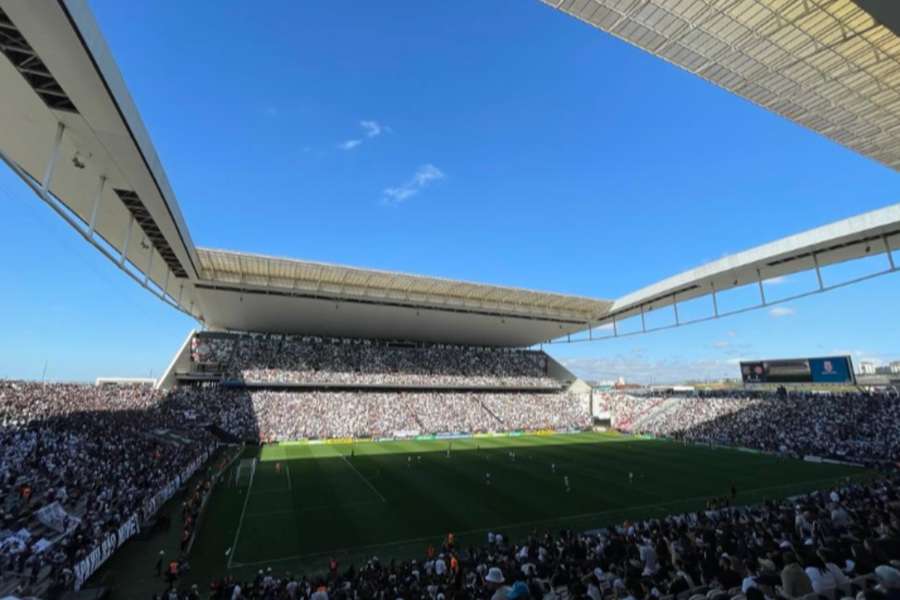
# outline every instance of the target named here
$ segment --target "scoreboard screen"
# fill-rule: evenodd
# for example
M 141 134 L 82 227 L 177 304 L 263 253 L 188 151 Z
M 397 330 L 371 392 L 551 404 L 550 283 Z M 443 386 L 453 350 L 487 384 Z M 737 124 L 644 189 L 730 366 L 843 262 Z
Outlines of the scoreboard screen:
M 855 383 L 851 360 L 849 356 L 756 361 L 740 362 L 743 383 L 826 383 L 851 384 Z

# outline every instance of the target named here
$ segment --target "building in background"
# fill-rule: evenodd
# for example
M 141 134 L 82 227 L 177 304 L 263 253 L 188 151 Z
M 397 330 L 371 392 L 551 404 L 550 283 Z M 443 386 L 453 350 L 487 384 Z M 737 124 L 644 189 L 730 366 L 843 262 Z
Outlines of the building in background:
M 876 367 L 874 363 L 867 361 L 863 361 L 859 363 L 859 374 L 864 375 L 872 375 L 876 374 Z

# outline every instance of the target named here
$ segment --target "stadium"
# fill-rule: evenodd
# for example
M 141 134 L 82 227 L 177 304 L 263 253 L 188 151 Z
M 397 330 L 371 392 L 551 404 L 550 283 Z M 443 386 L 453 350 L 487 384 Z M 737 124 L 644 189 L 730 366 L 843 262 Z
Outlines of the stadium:
M 743 385 L 724 387 L 647 386 L 636 389 L 595 386 L 568 368 L 555 349 L 698 325 L 822 294 L 895 273 L 900 243 L 900 204 L 890 205 L 723 256 L 613 299 L 553 292 L 197 246 L 140 112 L 88 3 L 82 0 L 0 0 L 0 152 L 4 165 L 116 275 L 195 323 L 184 339 L 174 339 L 166 371 L 142 381 L 111 377 L 92 384 L 0 379 L 2 518 L 0 526 L 0 598 L 331 599 L 358 598 L 624 599 L 631 600 L 896 599 L 900 593 L 900 404 L 896 379 L 858 380 L 851 355 L 839 352 L 747 360 L 733 366 Z M 576 19 L 594 35 L 610 35 L 670 64 L 896 172 L 900 166 L 900 11 L 893 3 L 865 0 L 543 0 L 545 18 Z M 803 273 L 813 287 L 775 296 L 771 283 Z M 875 268 L 835 283 L 829 269 L 862 262 Z M 725 300 L 737 292 L 752 299 L 741 307 Z

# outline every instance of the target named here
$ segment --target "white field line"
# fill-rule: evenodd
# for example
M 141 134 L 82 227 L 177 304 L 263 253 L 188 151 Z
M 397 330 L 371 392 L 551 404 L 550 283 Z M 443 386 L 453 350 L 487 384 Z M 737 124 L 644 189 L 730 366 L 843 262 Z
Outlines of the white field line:
M 233 558 L 237 550 L 237 544 L 245 516 L 247 507 L 250 497 L 252 488 L 253 480 L 255 476 L 255 467 L 251 472 L 251 478 L 246 493 L 238 525 L 233 542 L 230 549 L 229 558 L 227 565 L 228 569 L 232 568 Z
M 378 496 L 383 503 L 387 503 L 386 499 L 368 479 L 364 477 L 346 457 L 343 453 L 337 452 L 338 454 L 343 460 L 369 488 L 371 490 Z
M 515 523 L 509 523 L 455 533 L 457 536 L 529 526 L 573 520 L 632 511 L 658 508 L 685 503 L 709 499 L 711 495 L 683 498 L 665 502 L 635 506 L 628 506 L 610 510 Z M 325 556 L 345 555 L 355 551 L 372 550 L 423 542 L 436 539 L 446 534 L 441 533 L 422 537 L 363 546 L 357 546 L 320 552 L 303 554 L 274 559 L 244 563 L 235 563 L 227 568 L 238 568 Z M 839 481 L 844 477 L 833 477 L 819 480 L 802 481 L 795 483 L 749 489 L 739 492 L 738 496 L 747 495 L 754 493 L 794 487 L 798 485 L 816 485 L 820 483 L 833 483 Z

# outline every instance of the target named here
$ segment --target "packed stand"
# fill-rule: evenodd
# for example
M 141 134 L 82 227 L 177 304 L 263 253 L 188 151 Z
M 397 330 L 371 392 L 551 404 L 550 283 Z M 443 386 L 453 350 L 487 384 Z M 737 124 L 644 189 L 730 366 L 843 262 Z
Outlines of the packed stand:
M 44 586 L 71 587 L 74 567 L 135 513 L 149 519 L 145 504 L 210 447 L 212 441 L 204 431 L 179 431 L 177 439 L 164 434 L 179 425 L 177 418 L 159 408 L 159 395 L 148 386 L 130 385 L 101 386 L 0 381 L 0 496 L 3 502 L 0 526 L 0 587 L 12 583 L 15 589 L 31 590 Z
M 737 390 L 711 392 L 688 396 L 632 396 L 613 403 L 614 423 L 619 428 L 633 432 L 675 438 L 695 442 L 745 447 L 800 456 L 811 455 L 864 462 L 896 462 L 900 456 L 900 397 L 893 391 L 866 393 L 769 392 Z
M 505 430 L 576 429 L 584 429 L 590 425 L 590 417 L 585 404 L 572 395 L 568 394 L 518 395 L 507 395 L 493 394 L 484 396 L 483 402 L 485 407 L 502 422 Z
M 191 357 L 196 370 L 206 370 L 217 365 L 227 379 L 259 384 L 358 385 L 559 388 L 559 382 L 548 376 L 548 358 L 543 352 L 517 349 L 451 345 L 390 342 L 362 339 L 252 334 L 226 334 L 204 333 L 193 337 L 191 345 Z
M 265 441 L 362 437 L 393 437 L 452 432 L 484 432 L 551 429 L 583 429 L 591 425 L 587 404 L 582 398 L 566 393 L 465 393 L 440 391 L 392 393 L 368 392 L 280 391 L 227 388 L 222 386 L 185 387 L 175 390 L 166 401 L 168 410 L 202 422 L 209 422 L 242 439 L 259 439 Z
M 612 414 L 613 424 L 618 428 L 624 430 L 629 430 L 632 422 L 650 406 L 649 399 L 642 396 L 635 396 L 623 393 L 611 393 L 605 392 L 600 394 L 602 401 L 605 406 Z
M 630 522 L 587 533 L 569 531 L 532 533 L 527 539 L 514 541 L 497 532 L 489 532 L 486 539 L 474 546 L 456 545 L 450 533 L 441 548 L 428 547 L 419 560 L 399 561 L 373 558 L 360 565 L 342 565 L 332 559 L 328 572 L 321 575 L 290 574 L 263 567 L 252 580 L 238 580 L 230 576 L 212 581 L 205 593 L 214 600 L 395 598 L 525 600 L 582 598 L 593 600 L 767 600 L 799 598 L 877 600 L 895 600 L 900 594 L 900 492 L 897 479 L 885 478 L 865 485 L 853 484 L 800 497 L 745 507 L 720 506 L 702 511 L 637 522 Z M 171 586 L 175 598 L 199 598 L 199 589 L 178 591 L 177 581 Z

